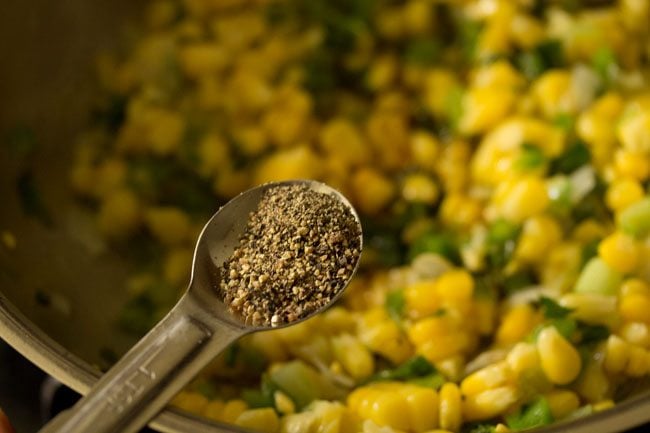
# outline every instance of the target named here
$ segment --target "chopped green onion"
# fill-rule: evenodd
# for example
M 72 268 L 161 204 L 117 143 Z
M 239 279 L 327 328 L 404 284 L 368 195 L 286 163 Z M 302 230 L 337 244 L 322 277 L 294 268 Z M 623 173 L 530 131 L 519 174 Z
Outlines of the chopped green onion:
M 608 295 L 615 295 L 622 280 L 622 276 L 608 265 L 604 261 L 598 257 L 594 257 L 586 264 L 578 278 L 574 291 L 584 293 L 598 293 Z
M 522 151 L 520 156 L 515 162 L 515 168 L 521 171 L 531 171 L 544 166 L 547 161 L 546 157 L 542 151 L 538 146 L 532 144 L 526 143 L 522 143 Z
M 545 318 L 553 319 L 557 319 L 567 317 L 574 309 L 564 307 L 559 304 L 554 300 L 550 298 L 542 295 L 538 301 L 539 306 L 540 306 Z
M 516 431 L 526 430 L 551 424 L 554 420 L 548 401 L 542 397 L 539 398 L 510 415 L 506 416 L 506 422 L 509 428 Z
M 576 141 L 568 146 L 563 153 L 551 162 L 550 172 L 554 174 L 556 173 L 569 174 L 586 164 L 590 162 L 591 156 L 589 149 L 582 141 Z
M 366 382 L 396 380 L 405 380 L 425 377 L 437 373 L 435 367 L 425 358 L 419 355 L 408 360 L 402 364 L 394 368 L 381 371 L 370 377 Z
M 650 233 L 650 197 L 645 197 L 645 198 L 629 206 L 621 212 L 618 222 L 619 227 L 624 231 L 636 237 L 642 237 Z

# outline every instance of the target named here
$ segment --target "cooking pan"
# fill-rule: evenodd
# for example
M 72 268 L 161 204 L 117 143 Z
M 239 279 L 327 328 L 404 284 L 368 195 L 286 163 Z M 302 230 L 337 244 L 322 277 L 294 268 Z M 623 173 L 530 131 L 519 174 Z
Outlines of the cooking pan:
M 114 47 L 119 35 L 137 16 L 141 5 L 126 1 L 96 2 L 65 0 L 54 2 L 39 0 L 24 2 L 5 0 L 0 5 L 0 134 L 3 144 L 0 148 L 0 311 L 0 337 L 47 373 L 81 394 L 86 393 L 110 362 L 106 354 L 123 354 L 133 342 L 132 337 L 121 333 L 113 323 L 128 296 L 125 288 L 126 266 L 119 256 L 108 248 L 93 230 L 90 217 L 73 199 L 68 187 L 68 173 L 75 139 L 86 123 L 92 98 L 92 60 L 97 51 Z M 629 398 L 612 409 L 592 416 L 540 430 L 546 432 L 613 432 L 639 425 L 650 420 L 650 389 Z M 197 433 L 241 431 L 234 427 L 222 425 L 173 409 L 166 409 L 150 425 L 161 432 Z

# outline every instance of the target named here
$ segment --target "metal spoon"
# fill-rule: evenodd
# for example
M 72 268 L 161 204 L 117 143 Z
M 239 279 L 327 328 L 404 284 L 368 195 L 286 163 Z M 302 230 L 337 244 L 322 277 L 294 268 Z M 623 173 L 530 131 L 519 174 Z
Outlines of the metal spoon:
M 232 199 L 209 220 L 198 239 L 194 255 L 192 273 L 188 289 L 170 312 L 99 380 L 93 388 L 74 407 L 58 416 L 42 429 L 41 433 L 63 432 L 68 433 L 134 433 L 151 419 L 211 360 L 231 343 L 245 334 L 271 328 L 248 325 L 229 312 L 214 288 L 218 287 L 220 279 L 219 269 L 230 256 L 238 244 L 241 234 L 245 231 L 249 214 L 256 209 L 265 190 L 281 185 L 303 184 L 315 191 L 333 195 L 353 214 L 361 234 L 361 225 L 357 214 L 345 197 L 327 185 L 315 181 L 300 180 L 266 184 L 249 190 Z M 299 321 L 303 321 L 325 309 L 328 305 Z M 340 290 L 330 305 L 342 294 Z M 295 321 L 283 326 L 299 323 Z

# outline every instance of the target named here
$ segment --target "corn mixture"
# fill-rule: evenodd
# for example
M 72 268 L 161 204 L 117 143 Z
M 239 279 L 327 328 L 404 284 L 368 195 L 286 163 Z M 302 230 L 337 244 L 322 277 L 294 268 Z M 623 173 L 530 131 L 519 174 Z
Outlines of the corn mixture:
M 100 90 L 91 125 L 81 138 L 71 177 L 72 186 L 95 213 L 99 231 L 133 263 L 128 288 L 133 295 L 120 320 L 120 327 L 140 335 L 164 315 L 187 283 L 193 244 L 202 225 L 221 203 L 243 190 L 263 182 L 295 178 L 322 179 L 348 196 L 363 217 L 365 244 L 360 271 L 339 304 L 318 317 L 289 328 L 253 335 L 234 345 L 174 400 L 174 405 L 203 417 L 265 433 L 508 432 L 546 425 L 604 410 L 637 390 L 650 370 L 650 1 L 420 0 L 154 0 L 147 8 L 143 26 L 130 34 L 121 50 L 98 57 Z

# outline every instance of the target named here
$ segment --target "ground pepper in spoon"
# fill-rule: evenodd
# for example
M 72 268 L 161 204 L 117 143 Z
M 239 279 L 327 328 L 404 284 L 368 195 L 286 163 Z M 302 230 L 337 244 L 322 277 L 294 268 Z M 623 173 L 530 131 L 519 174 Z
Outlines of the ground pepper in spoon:
M 72 409 L 61 414 L 40 432 L 91 433 L 134 433 L 153 417 L 212 359 L 234 341 L 247 333 L 297 323 L 325 309 L 339 297 L 356 269 L 362 246 L 362 232 L 358 216 L 344 196 L 326 185 L 315 181 L 297 180 L 262 185 L 240 194 L 219 210 L 206 225 L 198 240 L 194 255 L 192 274 L 188 289 L 168 315 L 114 365 Z

